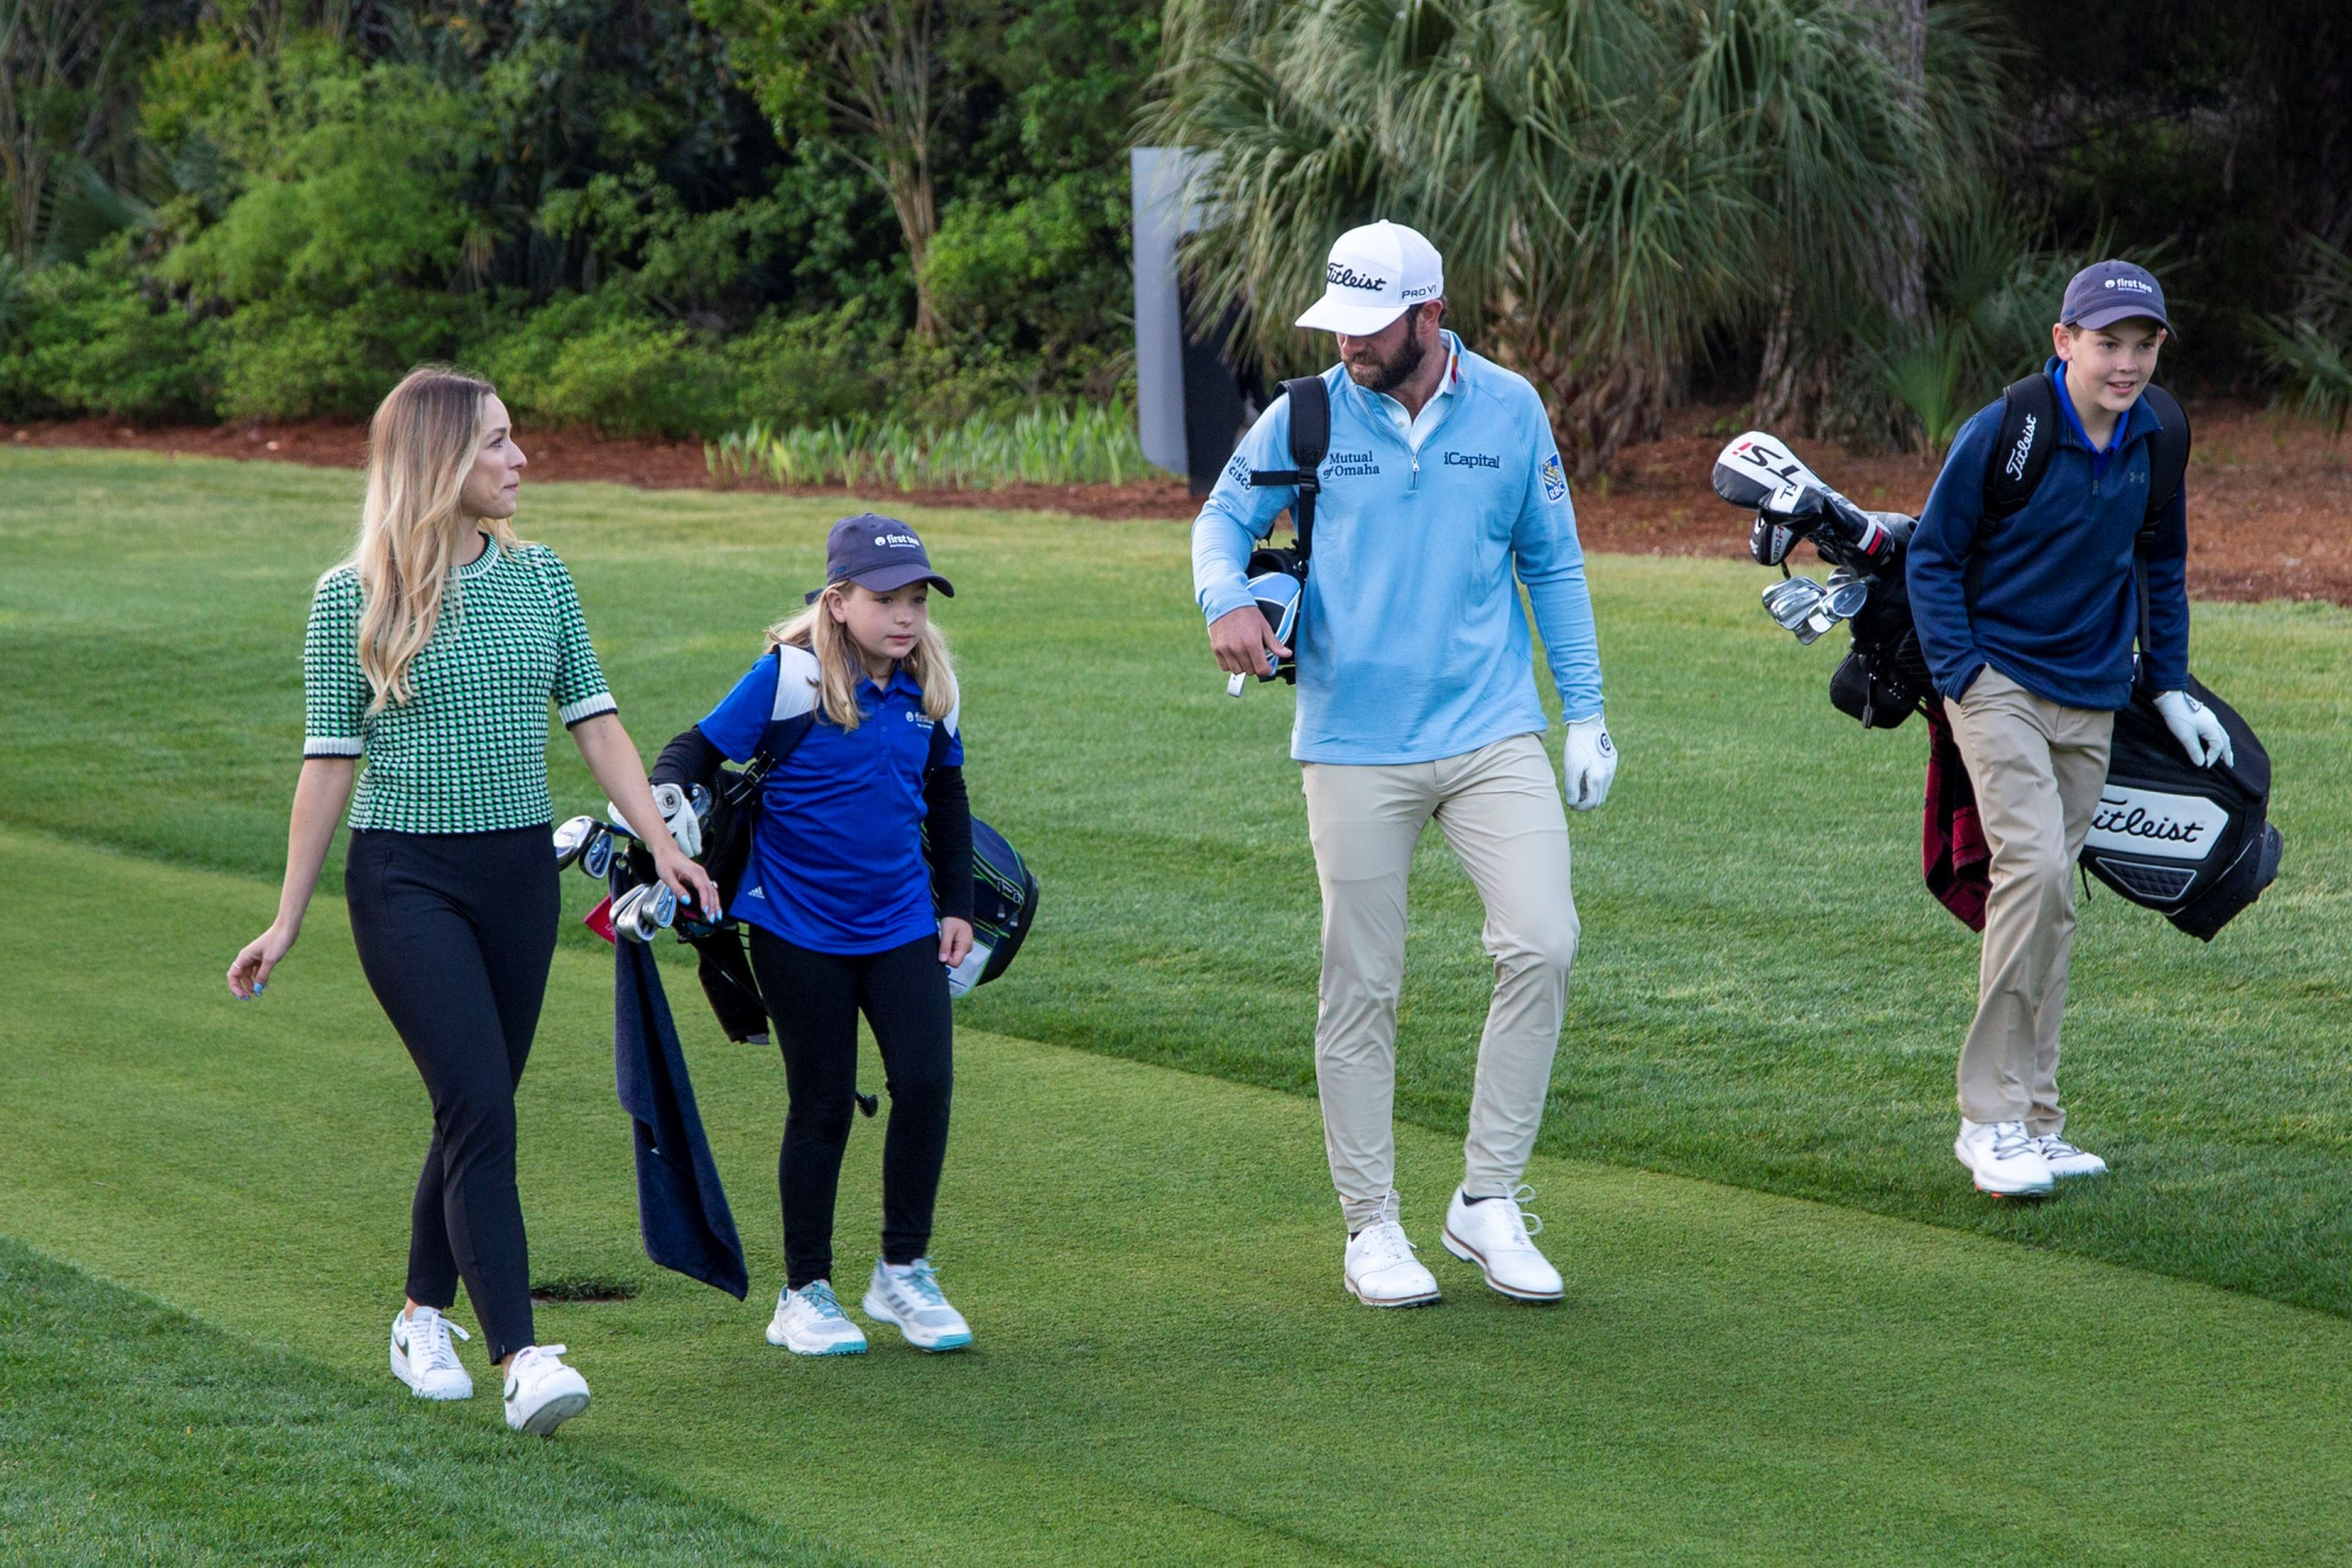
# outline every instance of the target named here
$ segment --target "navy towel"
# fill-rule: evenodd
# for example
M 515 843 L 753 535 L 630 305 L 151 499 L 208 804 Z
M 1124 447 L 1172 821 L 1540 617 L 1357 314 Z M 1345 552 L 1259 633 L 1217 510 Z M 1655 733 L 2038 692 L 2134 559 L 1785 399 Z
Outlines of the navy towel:
M 633 1116 L 641 1230 L 646 1253 L 652 1261 L 744 1299 L 749 1289 L 746 1259 L 697 1110 L 688 1075 L 651 948 L 643 942 L 616 941 L 615 1051 L 616 1085 L 620 1104 Z

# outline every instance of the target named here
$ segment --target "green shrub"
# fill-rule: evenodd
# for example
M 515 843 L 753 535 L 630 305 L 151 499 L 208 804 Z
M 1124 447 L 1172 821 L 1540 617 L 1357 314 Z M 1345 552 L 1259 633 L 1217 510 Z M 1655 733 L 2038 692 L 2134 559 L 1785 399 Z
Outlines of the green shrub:
M 853 300 L 837 310 L 793 318 L 772 315 L 729 341 L 722 350 L 732 388 L 730 424 L 761 420 L 777 426 L 812 426 L 881 410 L 889 402 L 895 367 L 892 345 L 873 325 L 861 302 Z
M 546 424 L 583 426 L 608 435 L 690 437 L 722 427 L 732 413 L 731 379 L 724 354 L 685 325 L 635 313 L 617 291 L 609 288 L 594 295 L 562 295 L 485 348 L 478 361 L 515 412 Z
M 365 416 L 404 372 L 423 361 L 464 358 L 481 313 L 475 302 L 447 293 L 387 285 L 367 290 L 351 303 L 326 310 L 294 296 L 280 296 L 247 305 L 220 322 L 222 370 L 220 413 L 229 417 L 288 419 L 327 416 Z
M 0 415 L 16 418 L 91 415 L 141 422 L 211 419 L 218 413 L 221 324 L 142 287 L 119 241 L 104 246 L 88 265 L 57 265 L 17 277 L 14 329 L 0 334 Z

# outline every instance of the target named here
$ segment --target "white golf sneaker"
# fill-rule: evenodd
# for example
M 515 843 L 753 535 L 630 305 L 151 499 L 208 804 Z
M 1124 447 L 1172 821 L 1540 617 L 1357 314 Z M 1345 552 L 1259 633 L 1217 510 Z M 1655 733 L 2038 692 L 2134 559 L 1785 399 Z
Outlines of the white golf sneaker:
M 1351 1237 L 1345 1250 L 1343 1278 L 1346 1288 L 1363 1305 L 1379 1308 L 1407 1308 L 1436 1303 L 1442 1297 L 1433 1275 L 1413 1257 L 1415 1249 L 1399 1221 L 1399 1194 L 1388 1193 L 1379 1215 Z
M 1964 1120 L 1953 1150 L 1960 1162 L 1970 1170 L 1979 1191 L 1996 1196 L 2043 1195 L 2053 1191 L 2053 1173 L 2021 1121 L 1981 1123 Z
M 504 1407 L 509 1426 L 545 1436 L 550 1435 L 563 1422 L 586 1411 L 590 1403 L 590 1390 L 581 1373 L 560 1360 L 568 1348 L 562 1344 L 526 1346 L 509 1361 L 504 1386 Z
M 909 1344 L 925 1352 L 944 1352 L 970 1347 L 974 1338 L 965 1320 L 945 1299 L 929 1258 L 923 1258 L 905 1266 L 892 1266 L 877 1260 L 861 1305 L 867 1316 L 898 1326 Z
M 396 1314 L 390 1331 L 390 1369 L 417 1397 L 436 1400 L 464 1400 L 474 1395 L 473 1382 L 458 1360 L 449 1336 L 471 1339 L 465 1330 L 443 1317 L 436 1309 L 419 1306 L 411 1313 Z
M 828 1281 L 820 1279 L 796 1291 L 788 1288 L 781 1291 L 775 1310 L 766 1331 L 767 1342 L 801 1355 L 824 1356 L 864 1353 L 869 1347 L 865 1334 L 845 1316 Z
M 2105 1174 L 2108 1169 L 2105 1160 L 2074 1145 L 2059 1134 L 2034 1135 L 2032 1142 L 2054 1178 Z
M 1489 1288 L 1507 1297 L 1526 1301 L 1558 1301 L 1565 1294 L 1561 1277 L 1532 1242 L 1531 1236 L 1541 1231 L 1542 1220 L 1521 1210 L 1520 1202 L 1533 1195 L 1532 1188 L 1523 1184 L 1509 1196 L 1496 1196 L 1472 1203 L 1459 1187 L 1449 1206 L 1441 1243 L 1453 1257 L 1478 1265 Z

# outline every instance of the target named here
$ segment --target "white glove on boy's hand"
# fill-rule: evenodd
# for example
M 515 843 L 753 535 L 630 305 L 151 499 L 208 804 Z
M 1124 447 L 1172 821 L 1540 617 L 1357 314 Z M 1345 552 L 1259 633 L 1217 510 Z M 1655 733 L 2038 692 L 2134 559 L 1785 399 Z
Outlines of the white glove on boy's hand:
M 1570 722 L 1567 727 L 1563 758 L 1567 804 L 1577 811 L 1589 811 L 1604 804 L 1620 760 L 1601 715 Z
M 2215 713 L 2182 689 L 2158 693 L 2152 702 L 2189 760 L 2202 766 L 2210 766 L 2216 759 L 2226 764 L 2234 764 L 2233 748 L 2225 728 Z
M 692 807 L 688 793 L 678 784 L 664 783 L 651 785 L 653 798 L 669 833 L 682 853 L 690 858 L 698 857 L 703 848 L 700 821 Z M 608 801 L 608 813 L 613 822 L 641 838 L 645 836 L 625 820 L 616 805 Z

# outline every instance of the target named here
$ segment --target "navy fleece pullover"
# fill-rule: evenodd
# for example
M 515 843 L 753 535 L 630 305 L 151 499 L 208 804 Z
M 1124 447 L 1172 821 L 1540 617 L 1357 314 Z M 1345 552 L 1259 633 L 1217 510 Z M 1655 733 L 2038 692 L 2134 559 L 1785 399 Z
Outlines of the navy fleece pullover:
M 1997 401 L 1971 418 L 1953 446 L 1908 547 L 1907 583 L 1919 639 L 1939 693 L 1958 698 L 1988 663 L 2033 693 L 2065 706 L 2094 710 L 2119 710 L 2130 702 L 2137 611 L 2133 579 L 2134 540 L 2144 521 L 2148 498 L 2150 444 L 2159 423 L 2144 397 L 2128 411 L 2108 451 L 2094 456 L 2074 415 L 2054 357 L 2044 368 L 2056 381 L 2063 421 L 2046 474 L 2028 505 L 2002 521 L 1983 518 L 1984 477 L 2003 410 Z M 2158 521 L 2147 568 L 2150 605 L 2147 660 L 2154 690 L 2178 689 L 2186 685 L 2189 613 L 2185 586 L 2185 485 Z

